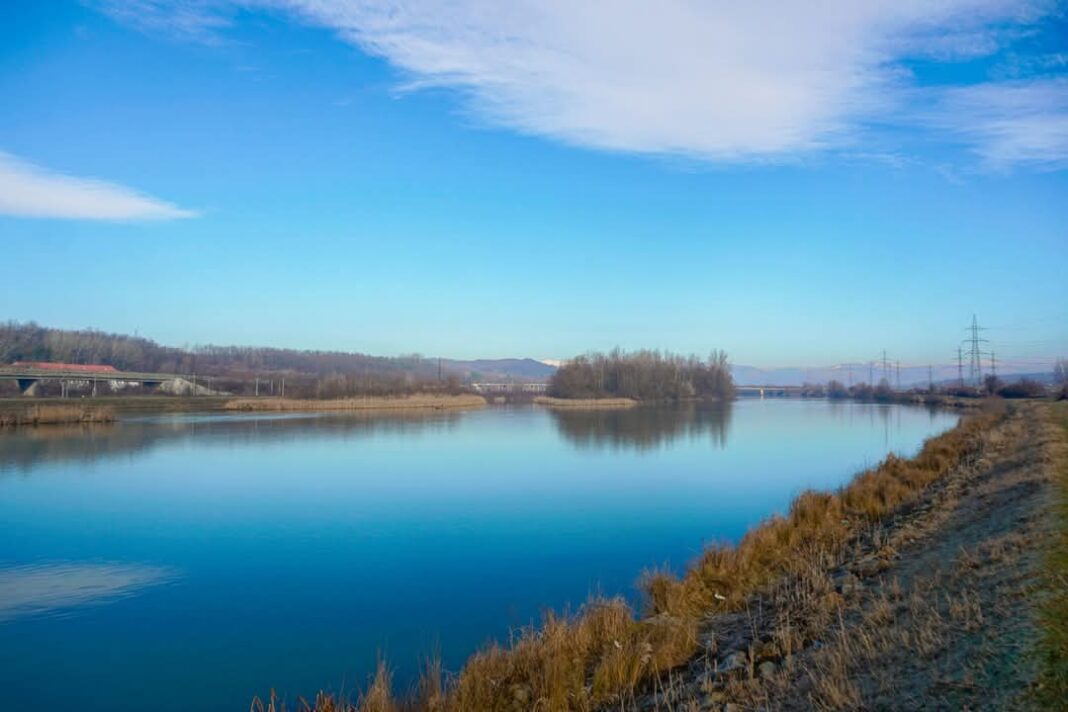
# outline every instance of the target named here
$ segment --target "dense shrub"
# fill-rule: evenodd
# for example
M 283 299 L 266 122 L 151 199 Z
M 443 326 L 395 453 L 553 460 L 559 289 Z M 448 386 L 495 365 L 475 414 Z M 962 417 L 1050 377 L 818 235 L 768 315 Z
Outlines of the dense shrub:
M 1021 380 L 1001 386 L 997 391 L 997 395 L 1006 398 L 1039 398 L 1047 396 L 1047 389 L 1042 383 L 1029 379 L 1021 379 Z
M 726 354 L 721 351 L 713 351 L 707 360 L 648 350 L 625 352 L 617 349 L 607 354 L 593 353 L 575 358 L 560 367 L 549 383 L 549 395 L 561 398 L 602 398 L 619 397 L 640 400 L 675 400 L 699 397 L 732 398 L 734 390 Z

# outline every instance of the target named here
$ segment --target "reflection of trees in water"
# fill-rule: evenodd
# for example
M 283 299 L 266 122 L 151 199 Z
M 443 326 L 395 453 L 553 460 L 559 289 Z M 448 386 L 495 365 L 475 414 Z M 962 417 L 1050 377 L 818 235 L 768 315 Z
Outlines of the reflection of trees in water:
M 357 413 L 321 416 L 285 415 L 248 416 L 244 415 L 182 416 L 171 419 L 153 419 L 125 421 L 112 425 L 74 426 L 53 426 L 21 429 L 0 434 L 0 472 L 29 471 L 44 463 L 69 461 L 87 463 L 141 453 L 158 447 L 196 438 L 199 445 L 226 447 L 257 442 L 270 443 L 324 436 L 342 440 L 365 437 L 380 433 L 418 434 L 431 429 L 449 429 L 455 427 L 462 414 L 457 412 L 410 412 L 400 413 Z
M 895 438 L 902 430 L 902 414 L 910 412 L 927 412 L 929 424 L 934 425 L 939 418 L 944 418 L 947 414 L 946 410 L 934 404 L 874 403 L 830 399 L 817 401 L 827 404 L 830 416 L 844 422 L 851 424 L 858 420 L 867 420 L 871 428 L 882 429 L 883 445 L 889 449 Z
M 552 410 L 552 415 L 560 434 L 571 443 L 580 447 L 609 447 L 615 449 L 650 450 L 673 442 L 679 438 L 706 438 L 717 448 L 725 447 L 731 414 L 731 402 L 684 402 L 676 405 L 641 405 L 634 408 L 606 410 Z

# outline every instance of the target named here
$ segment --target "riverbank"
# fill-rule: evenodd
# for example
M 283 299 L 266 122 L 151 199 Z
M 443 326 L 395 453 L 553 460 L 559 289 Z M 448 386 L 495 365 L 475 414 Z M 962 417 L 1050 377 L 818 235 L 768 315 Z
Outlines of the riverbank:
M 929 440 L 914 459 L 892 457 L 834 493 L 803 493 L 784 516 L 774 517 L 749 532 L 736 546 L 709 547 L 681 579 L 656 571 L 645 578 L 649 607 L 638 619 L 622 600 L 592 600 L 576 616 L 547 615 L 540 628 L 518 631 L 510 647 L 492 646 L 473 655 L 461 671 L 443 684 L 439 666 L 429 665 L 412 710 L 542 709 L 547 710 L 683 710 L 908 707 L 928 698 L 948 707 L 997 707 L 1027 699 L 1038 676 L 1039 610 L 1043 599 L 1042 552 L 1046 545 L 1051 452 L 1055 432 L 1046 420 L 1051 404 L 999 403 L 995 411 L 970 414 L 955 429 Z M 316 709 L 395 710 L 384 665 L 360 703 L 343 704 L 324 696 Z
M 953 395 L 934 393 L 892 392 L 878 397 L 858 397 L 838 398 L 830 396 L 815 396 L 826 397 L 830 400 L 837 401 L 846 400 L 863 403 L 912 405 L 943 408 L 957 410 L 979 410 L 1001 400 L 989 397 L 981 397 L 967 398 Z
M 20 404 L 20 406 L 0 409 L 0 428 L 31 427 L 50 425 L 96 424 L 111 423 L 116 419 L 114 410 L 108 407 L 90 406 L 79 404 Z
M 638 401 L 628 398 L 591 398 L 583 399 L 561 398 L 546 396 L 538 396 L 533 399 L 533 404 L 551 408 L 588 409 L 607 409 L 628 408 L 638 405 Z
M 264 412 L 324 412 L 329 413 L 440 409 L 455 409 L 478 408 L 486 405 L 486 400 L 481 396 L 469 394 L 451 395 L 427 394 L 415 394 L 395 397 L 373 397 L 324 400 L 315 399 L 245 398 L 206 396 L 109 396 L 83 400 L 53 398 L 31 399 L 22 398 L 0 399 L 0 426 L 26 421 L 30 413 L 63 414 L 63 418 L 56 416 L 36 418 L 34 425 L 67 424 L 82 422 L 109 422 L 121 419 L 125 416 L 139 416 L 167 413 Z M 108 413 L 107 420 L 91 420 Z M 76 413 L 89 413 L 88 419 L 80 417 Z
M 239 398 L 229 400 L 223 404 L 223 410 L 247 412 L 333 412 L 424 409 L 465 409 L 483 407 L 488 403 L 482 396 L 470 394 L 449 395 L 431 394 L 417 394 L 391 397 L 367 397 L 327 400 L 268 398 Z
M 743 609 L 704 617 L 697 629 L 699 652 L 685 665 L 661 677 L 627 707 L 640 710 L 798 709 L 1055 709 L 1068 691 L 1068 587 L 1068 405 L 1018 402 L 977 429 L 971 425 L 973 444 L 961 459 L 914 498 L 854 533 L 837 553 L 822 546 L 798 557 L 804 562 L 767 587 L 745 597 Z
M 0 418 L 7 414 L 22 412 L 30 408 L 81 407 L 110 410 L 120 421 L 124 415 L 146 415 L 158 413 L 193 412 L 220 412 L 230 397 L 198 396 L 138 395 L 140 396 L 103 396 L 92 398 L 0 398 Z

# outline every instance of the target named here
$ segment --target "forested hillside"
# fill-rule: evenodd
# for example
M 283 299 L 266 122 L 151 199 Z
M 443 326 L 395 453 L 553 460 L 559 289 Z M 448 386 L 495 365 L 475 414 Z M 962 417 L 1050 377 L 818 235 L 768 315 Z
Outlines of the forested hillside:
M 379 357 L 356 353 L 231 346 L 196 346 L 187 350 L 163 346 L 147 338 L 89 330 L 62 330 L 43 327 L 33 323 L 0 323 L 0 364 L 25 360 L 104 364 L 123 370 L 187 374 L 220 375 L 260 374 L 289 372 L 321 376 L 333 374 L 408 374 L 420 376 L 437 376 L 437 362 L 416 355 L 396 358 Z

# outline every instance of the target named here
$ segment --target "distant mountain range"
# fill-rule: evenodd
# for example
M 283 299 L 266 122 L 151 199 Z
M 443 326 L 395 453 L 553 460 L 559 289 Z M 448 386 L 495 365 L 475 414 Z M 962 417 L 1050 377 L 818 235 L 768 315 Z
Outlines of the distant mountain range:
M 956 382 L 958 375 L 956 366 L 932 366 L 929 374 L 927 366 L 901 366 L 899 374 L 893 364 L 886 373 L 880 366 L 869 367 L 867 363 L 848 363 L 808 368 L 795 367 L 761 368 L 739 364 L 732 366 L 732 374 L 737 385 L 769 385 L 798 386 L 808 383 L 825 383 L 834 379 L 846 384 L 872 381 L 877 384 L 884 377 L 893 385 L 897 385 L 899 379 L 902 387 L 927 385 L 929 377 L 937 384 Z M 547 381 L 555 371 L 559 361 L 517 358 L 509 359 L 443 360 L 443 368 L 468 380 L 479 382 L 510 381 Z M 1007 361 L 998 363 L 998 376 L 1014 379 L 1025 377 L 1047 382 L 1052 376 L 1052 362 L 1047 370 L 1037 370 L 1035 362 L 1017 363 Z M 965 364 L 964 377 L 968 378 L 968 368 Z M 984 375 L 989 367 L 984 364 Z

